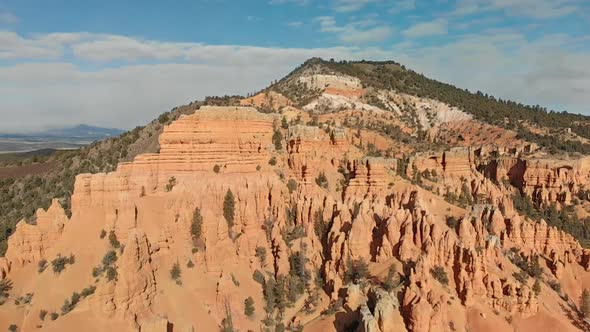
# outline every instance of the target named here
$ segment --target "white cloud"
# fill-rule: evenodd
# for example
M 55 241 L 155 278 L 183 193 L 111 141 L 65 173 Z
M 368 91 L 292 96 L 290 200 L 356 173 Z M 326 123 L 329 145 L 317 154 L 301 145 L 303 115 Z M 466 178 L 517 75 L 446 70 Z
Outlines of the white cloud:
M 81 34 L 52 34 L 30 38 L 17 37 L 20 43 L 31 44 L 35 47 L 42 44 L 59 45 L 65 49 L 47 53 L 47 59 L 57 58 L 56 62 L 41 62 L 31 63 L 22 60 L 29 57 L 22 46 L 19 50 L 22 61 L 17 64 L 0 66 L 0 115 L 4 119 L 0 123 L 0 132 L 17 128 L 38 129 L 44 127 L 88 123 L 105 126 L 128 128 L 145 123 L 171 108 L 209 95 L 244 94 L 264 88 L 272 80 L 281 78 L 304 61 L 312 57 L 343 59 L 386 58 L 381 50 L 364 48 L 340 47 L 311 49 L 295 48 L 274 48 L 233 45 L 210 45 L 194 43 L 173 43 L 134 39 L 126 36 Z M 113 63 L 113 61 L 139 62 L 146 61 L 151 64 L 140 64 L 112 66 L 92 70 L 64 61 L 61 55 L 71 53 L 79 64 L 89 60 Z
M 22 37 L 14 32 L 0 31 L 0 59 L 7 59 L 26 58 L 30 59 L 51 58 L 56 58 L 62 55 L 63 51 L 63 45 L 57 41 L 49 39 L 27 39 Z
M 373 28 L 366 30 L 355 30 L 349 31 L 340 35 L 340 40 L 347 43 L 358 44 L 366 43 L 371 42 L 379 42 L 385 40 L 391 36 L 393 32 L 392 28 L 385 26 L 381 26 Z
M 473 91 L 480 90 L 502 98 L 532 104 L 538 104 L 556 108 L 590 114 L 590 71 L 583 69 L 590 60 L 590 52 L 570 49 L 580 41 L 564 35 L 549 35 L 537 40 L 529 40 L 526 36 L 512 32 L 490 32 L 489 34 L 465 35 L 450 43 L 431 47 L 397 46 L 393 49 L 398 61 L 430 77 L 464 88 L 468 88 Z
M 0 81 L 12 84 L 0 84 L 0 114 L 5 118 L 0 124 L 0 131 L 18 128 L 37 129 L 42 127 L 70 125 L 80 123 L 88 123 L 113 127 L 131 127 L 146 123 L 176 105 L 182 104 L 211 95 L 246 93 L 262 87 L 272 80 L 287 73 L 292 69 L 292 65 L 267 66 L 259 65 L 246 66 L 183 64 L 161 64 L 128 66 L 91 72 L 87 72 L 76 66 L 68 64 L 50 63 L 46 64 L 29 64 L 0 68 Z
M 390 8 L 389 13 L 394 14 L 400 13 L 400 12 L 412 10 L 416 8 L 416 0 L 398 0 L 400 1 L 396 1 L 394 5 Z
M 574 111 L 590 111 L 590 74 L 586 64 L 590 62 L 590 51 L 577 46 L 588 41 L 587 37 L 573 38 L 566 35 L 548 35 L 541 39 L 531 40 L 524 35 L 509 31 L 491 30 L 486 33 L 459 35 L 453 42 L 429 47 L 406 41 L 386 50 L 378 48 L 342 47 L 309 49 L 301 48 L 279 48 L 233 45 L 211 45 L 195 43 L 174 43 L 150 40 L 143 40 L 117 35 L 98 35 L 85 33 L 38 35 L 28 38 L 17 35 L 0 34 L 0 54 L 12 53 L 11 58 L 18 59 L 18 64 L 0 66 L 0 132 L 22 128 L 37 129 L 43 127 L 85 123 L 128 128 L 146 123 L 161 113 L 175 106 L 210 95 L 239 94 L 255 91 L 267 85 L 272 80 L 280 78 L 307 59 L 315 56 L 339 59 L 393 59 L 428 76 L 465 88 L 484 91 L 500 97 L 529 103 L 561 107 Z M 323 18 L 325 29 L 340 36 L 347 28 L 336 24 L 334 19 Z M 63 54 L 73 55 L 76 64 L 91 61 L 107 62 L 110 66 L 92 65 L 93 70 L 65 61 Z M 28 63 L 32 57 L 43 61 Z M 5 47 L 7 41 L 16 48 Z M 370 26 L 370 20 L 361 24 Z
M 422 37 L 440 35 L 444 35 L 448 33 L 448 22 L 444 19 L 438 19 L 433 21 L 427 22 L 422 22 L 414 25 L 410 27 L 402 32 L 405 37 L 410 38 L 418 38 Z
M 72 45 L 72 51 L 78 57 L 95 61 L 102 61 L 125 60 L 133 61 L 141 59 L 150 59 L 163 60 L 168 59 L 181 58 L 190 47 L 199 44 L 183 43 L 174 43 L 150 41 L 145 41 L 124 36 L 114 35 L 104 35 L 97 38 L 93 36 Z
M 298 28 L 303 26 L 305 24 L 301 21 L 291 21 L 293 22 L 288 22 L 287 25 L 288 26 L 292 28 Z
M 454 14 L 460 16 L 483 12 L 496 11 L 501 11 L 510 16 L 524 16 L 539 19 L 547 19 L 565 16 L 571 14 L 583 12 L 582 1 L 576 0 L 460 0 L 457 4 Z
M 0 25 L 4 24 L 9 25 L 15 24 L 19 22 L 20 21 L 19 17 L 10 12 L 0 10 Z
M 334 7 L 334 10 L 341 12 L 349 12 L 356 11 L 361 9 L 370 3 L 377 2 L 380 0 L 336 0 L 336 3 Z
M 319 23 L 321 32 L 333 33 L 337 34 L 340 41 L 351 44 L 361 44 L 384 41 L 392 35 L 394 31 L 390 26 L 382 25 L 370 18 L 362 20 L 353 21 L 343 25 L 338 25 L 335 18 L 332 16 L 321 16 L 315 18 L 315 21 Z

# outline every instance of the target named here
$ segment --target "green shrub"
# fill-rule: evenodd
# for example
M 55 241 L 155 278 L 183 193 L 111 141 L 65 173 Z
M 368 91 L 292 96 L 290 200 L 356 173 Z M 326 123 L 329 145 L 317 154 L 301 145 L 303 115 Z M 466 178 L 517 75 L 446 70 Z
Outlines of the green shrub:
M 268 163 L 270 164 L 268 165 L 275 166 L 277 162 L 276 157 L 272 156 L 274 157 L 271 157 L 271 158 Z
M 200 208 L 196 207 L 193 213 L 193 217 L 191 225 L 191 234 L 193 238 L 193 242 L 201 238 L 202 231 L 203 218 L 201 214 Z
M 47 310 L 40 310 L 39 315 L 40 320 L 44 321 L 46 316 L 48 312 Z
M 231 278 L 233 283 L 234 283 L 235 286 L 239 287 L 240 285 L 239 279 L 238 281 L 237 278 L 232 274 L 231 273 Z
M 8 329 L 11 332 L 17 332 L 18 330 L 18 329 L 17 325 L 13 324 L 11 324 Z
M 221 168 L 220 165 L 216 165 L 218 164 L 214 165 L 213 170 L 215 173 L 219 173 Z
M 523 284 L 527 284 L 529 276 L 527 272 L 523 270 L 521 270 L 521 271 L 517 273 L 515 272 L 513 273 L 513 277 L 521 283 Z
M 346 270 L 344 277 L 346 284 L 351 282 L 357 284 L 364 280 L 369 276 L 369 272 L 368 265 L 363 259 L 353 260 L 349 259 L 347 263 Z
M 235 211 L 235 199 L 233 194 L 230 189 L 228 189 L 225 196 L 223 206 L 223 215 L 226 221 L 229 228 L 233 227 L 234 225 Z
M 255 312 L 254 301 L 252 297 L 249 297 L 245 299 L 244 304 L 245 308 L 244 311 L 245 315 L 249 316 L 249 317 L 253 316 Z
M 323 188 L 327 189 L 329 185 L 328 180 L 324 172 L 323 171 L 319 173 L 320 174 L 316 177 L 315 181 L 317 185 Z
M 170 275 L 171 279 L 175 281 L 178 285 L 181 285 L 182 284 L 181 277 L 182 272 L 180 266 L 178 262 L 177 262 L 175 263 L 174 263 L 170 271 Z
M 84 288 L 81 293 L 82 298 L 85 298 L 93 294 L 96 290 L 96 286 L 91 285 L 91 286 Z
M 114 250 L 110 250 L 103 256 L 102 263 L 105 266 L 109 266 L 113 264 L 117 261 L 117 255 L 115 251 Z
M 343 304 L 342 302 L 342 298 L 339 298 L 339 299 L 335 301 L 330 303 L 327 309 L 323 312 L 321 313 L 324 315 L 333 315 L 341 309 Z
M 100 233 L 100 239 L 102 239 L 106 236 L 106 232 L 103 228 Z
M 262 285 L 264 285 L 266 282 L 264 275 L 259 270 L 255 270 L 255 271 L 253 274 L 253 280 L 257 282 Z
M 169 122 L 169 118 L 168 113 L 162 113 L 158 118 L 158 122 L 161 124 L 167 124 Z
M 80 294 L 74 292 L 69 300 L 67 298 L 61 308 L 62 316 L 65 315 L 73 310 L 78 303 L 80 299 Z
M 59 317 L 59 314 L 54 312 L 53 311 L 50 315 L 51 320 L 54 321 Z
M 257 246 L 255 255 L 259 260 L 260 262 L 262 267 L 265 267 L 266 265 L 266 254 L 267 256 L 266 248 L 262 247 L 258 247 Z
M 166 191 L 169 192 L 174 188 L 177 183 L 176 178 L 173 176 L 169 178 L 168 183 L 166 186 Z
M 430 270 L 431 275 L 438 281 L 442 284 L 446 286 L 448 285 L 449 281 L 448 275 L 447 274 L 443 267 L 439 266 L 436 266 Z
M 68 258 L 59 256 L 60 257 L 55 258 L 51 263 L 53 272 L 59 274 L 64 270 L 69 261 L 69 259 Z
M 548 283 L 551 288 L 558 293 L 561 293 L 561 286 L 559 282 L 557 281 L 549 281 Z
M 273 134 L 272 139 L 275 149 L 278 151 L 282 150 L 283 148 L 282 144 L 283 136 L 280 130 L 275 130 Z
M 38 273 L 42 273 L 47 268 L 48 264 L 47 260 L 45 259 L 41 259 L 38 263 Z
M 116 234 L 112 229 L 109 233 L 109 242 L 112 247 L 118 249 L 121 245 L 117 238 Z
M 118 275 L 117 269 L 112 266 L 108 266 L 105 270 L 106 273 L 106 277 L 108 281 L 112 281 L 116 279 Z
M 454 230 L 456 229 L 459 223 L 459 220 L 456 218 L 452 216 L 448 216 L 446 222 L 449 228 L 453 229 Z
M 292 193 L 297 190 L 298 186 L 298 182 L 293 179 L 289 179 L 288 184 L 287 182 L 287 187 L 289 191 L 289 193 Z
M 193 262 L 191 261 L 193 260 L 189 260 L 187 263 L 187 268 L 193 268 L 195 266 Z
M 96 278 L 102 274 L 103 270 L 103 268 L 101 267 L 94 267 L 92 272 L 92 276 L 95 278 Z

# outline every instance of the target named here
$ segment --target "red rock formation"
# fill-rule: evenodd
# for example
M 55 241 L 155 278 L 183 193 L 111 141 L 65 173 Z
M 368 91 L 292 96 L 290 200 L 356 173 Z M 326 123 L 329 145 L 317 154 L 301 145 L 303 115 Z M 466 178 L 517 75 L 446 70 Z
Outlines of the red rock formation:
M 8 244 L 8 249 L 5 257 L 9 261 L 15 264 L 23 265 L 27 263 L 36 262 L 44 258 L 47 258 L 46 253 L 49 249 L 53 247 L 60 237 L 65 225 L 68 221 L 68 219 L 58 200 L 53 200 L 51 205 L 46 212 L 41 209 L 37 210 L 34 220 L 34 224 L 28 223 L 24 220 L 18 223 L 14 234 L 10 238 Z
M 85 303 L 88 308 L 66 314 L 52 327 L 66 326 L 80 317 L 92 317 L 101 328 L 113 324 L 128 330 L 159 330 L 175 323 L 178 329 L 201 327 L 214 330 L 231 310 L 236 324 L 241 329 L 259 330 L 264 319 L 262 286 L 251 279 L 256 269 L 266 278 L 290 275 L 293 267 L 289 256 L 296 252 L 305 252 L 304 270 L 320 274 L 326 284 L 324 297 L 336 300 L 346 294 L 342 315 L 358 322 L 360 331 L 447 331 L 468 326 L 468 308 L 481 307 L 522 318 L 533 316 L 543 309 L 538 296 L 527 283 L 518 282 L 513 274 L 518 270 L 507 253 L 513 246 L 525 257 L 540 255 L 557 280 L 564 278 L 568 269 L 589 270 L 590 256 L 572 237 L 542 222 L 520 218 L 512 208 L 511 191 L 478 171 L 479 156 L 467 148 L 418 155 L 410 160 L 409 173 L 436 170 L 436 177 L 424 181 L 431 188 L 427 190 L 396 176 L 396 160 L 363 157 L 363 151 L 349 145 L 342 131 L 327 132 L 317 127 L 295 126 L 289 127 L 286 153 L 277 152 L 272 143 L 274 117 L 248 108 L 212 108 L 208 106 L 167 126 L 160 138 L 160 154 L 141 155 L 108 174 L 78 175 L 72 200 L 72 218 L 68 219 L 56 200 L 47 211 L 37 211 L 37 226 L 21 222 L 10 240 L 6 258 L 0 261 L 1 277 L 30 276 L 17 279 L 19 292 L 43 287 L 33 315 L 26 314 L 27 327 L 39 324 L 37 309 L 59 310 L 49 291 L 60 286 L 58 301 L 90 284 L 98 288 Z M 382 289 L 378 273 L 363 286 L 348 283 L 347 273 L 352 260 L 365 260 L 373 271 L 386 269 L 395 261 L 408 281 L 389 293 Z M 523 184 L 547 182 L 553 186 L 584 181 L 582 165 L 574 170 L 523 171 Z M 55 279 L 47 273 L 29 273 L 36 268 L 30 264 L 44 258 L 49 259 L 71 251 L 76 252 L 76 262 Z M 114 249 L 112 235 L 119 241 L 116 280 L 92 276 L 92 269 L 100 265 L 105 252 Z M 303 297 L 283 312 L 284 323 L 315 322 L 303 314 Z M 464 187 L 475 202 L 457 208 L 440 197 L 446 193 L 463 193 Z M 518 177 L 520 162 L 506 159 L 497 163 L 496 175 Z M 248 296 L 257 304 L 255 318 L 242 315 L 243 303 Z M 182 268 L 182 287 L 172 277 L 169 270 L 177 262 Z M 234 217 L 228 219 L 226 197 L 233 193 Z M 285 168 L 274 167 L 267 162 L 272 155 Z M 297 189 L 287 188 L 287 179 L 298 179 Z M 325 174 L 328 184 L 315 183 L 320 172 Z M 0 318 L 26 315 L 15 310 Z M 195 220 L 200 220 L 198 235 L 192 234 Z M 264 264 L 260 256 L 261 248 L 267 252 Z M 450 215 L 459 222 L 446 224 Z M 310 279 L 307 292 L 314 295 Z M 397 303 L 396 293 L 401 294 L 402 303 Z M 481 197 L 485 204 L 476 204 Z

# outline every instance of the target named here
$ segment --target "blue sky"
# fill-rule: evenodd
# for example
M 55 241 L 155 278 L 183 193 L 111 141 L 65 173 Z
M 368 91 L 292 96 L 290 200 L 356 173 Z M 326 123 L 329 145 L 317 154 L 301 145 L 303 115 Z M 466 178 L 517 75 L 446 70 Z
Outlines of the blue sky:
M 172 107 L 209 95 L 244 93 L 257 90 L 285 74 L 309 57 L 320 56 L 325 58 L 395 60 L 428 76 L 472 90 L 481 90 L 498 96 L 557 109 L 590 114 L 590 0 L 279 0 L 233 1 L 226 0 L 158 1 L 132 1 L 0 0 L 0 114 L 4 120 L 0 124 L 0 131 L 25 130 L 83 123 L 128 128 L 143 124 Z

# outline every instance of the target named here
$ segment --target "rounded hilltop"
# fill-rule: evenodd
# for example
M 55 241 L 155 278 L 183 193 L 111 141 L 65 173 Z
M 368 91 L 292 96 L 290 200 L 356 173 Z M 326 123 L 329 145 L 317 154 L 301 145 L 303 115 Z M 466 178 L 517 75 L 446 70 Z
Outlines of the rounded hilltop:
M 211 97 L 171 110 L 145 126 L 82 149 L 30 163 L 53 162 L 54 168 L 44 173 L 2 181 L 1 221 L 5 231 L 6 252 L 0 259 L 0 324 L 23 330 L 72 331 L 81 329 L 96 331 L 286 330 L 325 331 L 492 331 L 584 330 L 590 313 L 590 228 L 590 191 L 586 133 L 577 126 L 587 122 L 586 116 L 546 113 L 530 107 L 464 91 L 426 78 L 394 62 L 340 62 L 311 58 L 291 74 L 259 92 L 246 96 Z M 563 130 L 566 122 L 577 124 L 568 131 Z

